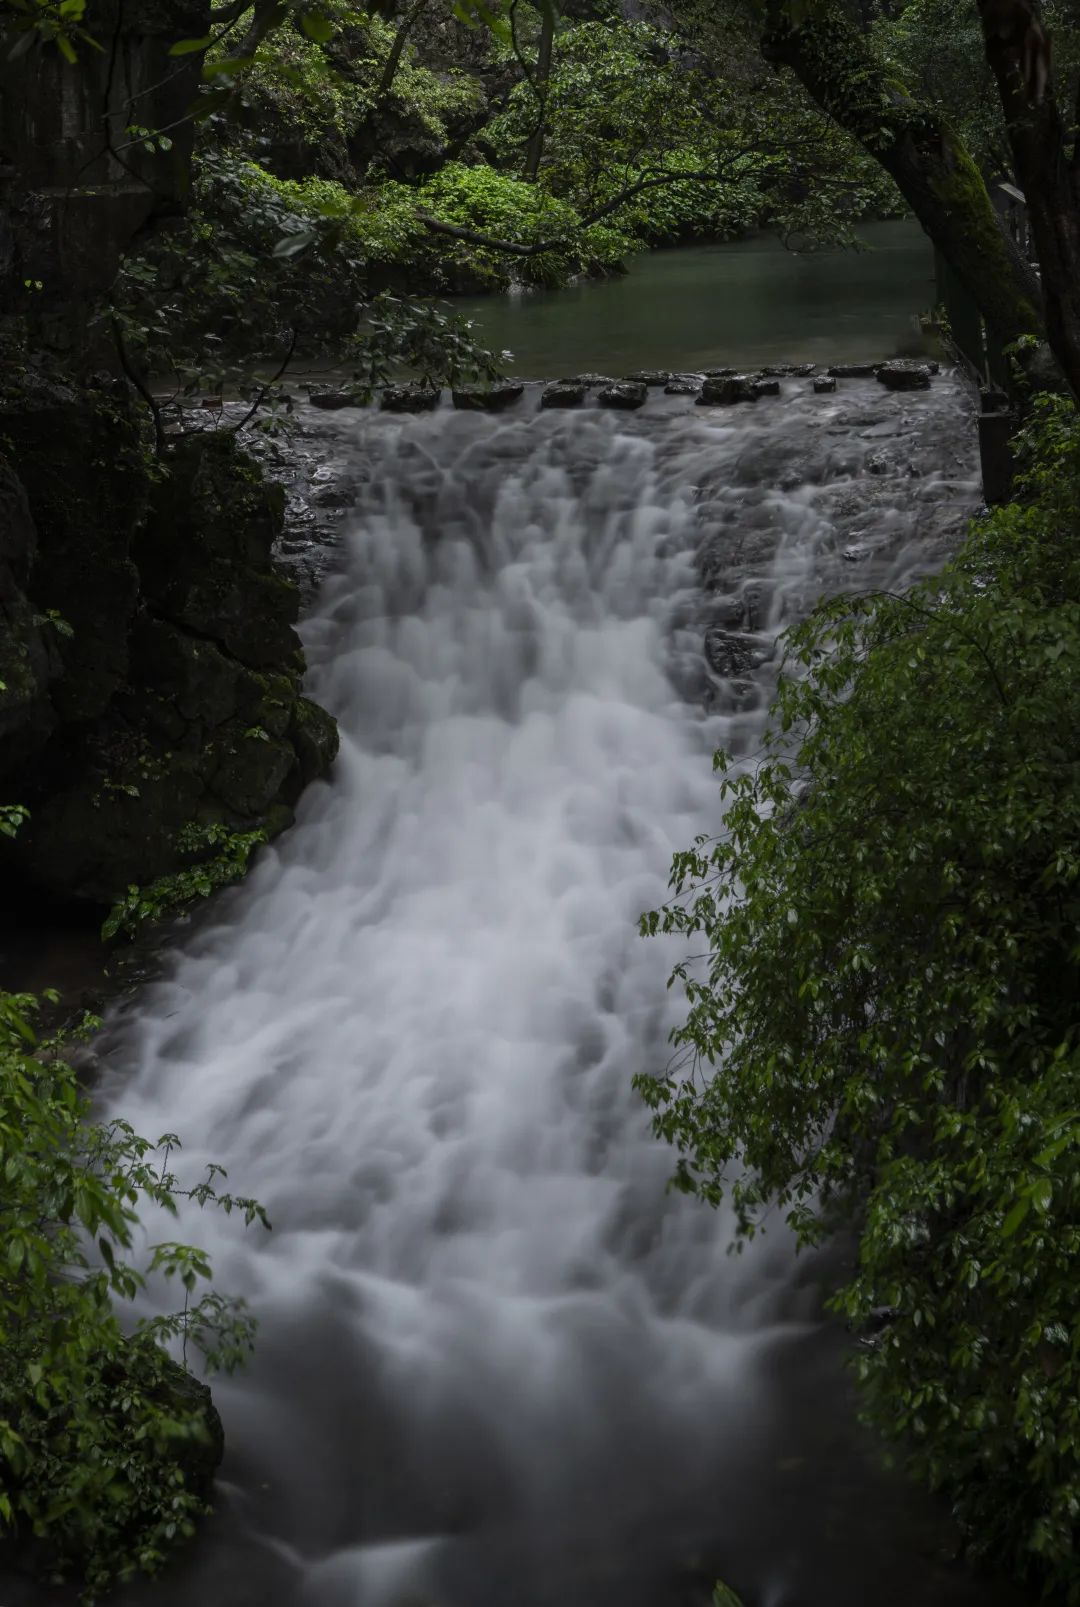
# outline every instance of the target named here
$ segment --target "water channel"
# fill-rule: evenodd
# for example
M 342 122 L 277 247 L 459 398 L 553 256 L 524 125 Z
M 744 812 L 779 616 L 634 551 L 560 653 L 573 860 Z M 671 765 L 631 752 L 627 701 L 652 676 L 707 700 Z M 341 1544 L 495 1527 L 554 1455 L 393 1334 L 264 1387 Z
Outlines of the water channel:
M 802 379 L 748 408 L 721 410 L 654 394 L 640 414 L 539 412 L 537 387 L 499 419 L 449 410 L 406 420 L 355 409 L 318 422 L 331 480 L 353 499 L 305 630 L 312 692 L 338 715 L 343 747 L 333 776 L 303 798 L 296 827 L 264 853 L 249 880 L 194 924 L 157 983 L 109 1023 L 104 1098 L 144 1132 L 180 1131 L 190 1172 L 214 1159 L 270 1209 L 272 1236 L 197 1216 L 182 1229 L 213 1249 L 220 1286 L 249 1298 L 262 1326 L 251 1370 L 214 1388 L 229 1438 L 217 1515 L 178 1568 L 121 1596 L 130 1607 L 706 1607 L 721 1576 L 753 1607 L 985 1607 L 1012 1599 L 949 1563 L 943 1516 L 882 1469 L 856 1424 L 842 1364 L 853 1339 L 820 1319 L 816 1264 L 795 1259 L 781 1227 L 733 1259 L 726 1218 L 664 1191 L 671 1159 L 652 1137 L 630 1077 L 663 1061 L 680 1000 L 664 986 L 678 949 L 636 936 L 636 916 L 664 899 L 671 852 L 721 823 L 710 753 L 721 744 L 750 755 L 760 739 L 779 632 L 825 591 L 907 583 L 939 565 L 977 499 L 970 401 L 959 377 L 944 371 L 928 394 L 892 395 L 865 378 L 818 397 Z M 807 258 L 801 311 L 788 307 L 791 262 L 766 249 L 673 254 L 643 266 L 650 316 L 626 311 L 634 280 L 562 293 L 539 328 L 534 300 L 480 310 L 486 333 L 516 349 L 522 372 L 702 363 L 709 357 L 882 356 L 924 298 L 918 273 L 858 301 L 846 278 Z M 727 280 L 715 291 L 716 324 L 676 301 L 679 275 L 738 260 L 735 281 L 754 287 L 752 314 Z

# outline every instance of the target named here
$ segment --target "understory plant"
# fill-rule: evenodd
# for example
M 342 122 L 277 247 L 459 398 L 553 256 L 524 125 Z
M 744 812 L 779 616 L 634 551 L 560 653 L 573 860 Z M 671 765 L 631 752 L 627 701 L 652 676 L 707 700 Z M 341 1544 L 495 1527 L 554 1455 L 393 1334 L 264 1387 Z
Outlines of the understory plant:
M 866 1412 L 926 1482 L 947 1494 L 972 1550 L 1071 1604 L 1080 1601 L 1076 1535 L 1080 1501 L 1080 942 L 1080 427 L 1071 405 L 1044 398 L 1021 443 L 1027 468 L 1017 501 L 978 520 L 947 570 L 907 594 L 836 598 L 786 638 L 790 673 L 782 680 L 763 756 L 757 762 L 716 755 L 726 807 L 722 833 L 675 857 L 672 903 L 642 917 L 642 930 L 704 939 L 705 960 L 676 966 L 689 1008 L 667 1070 L 637 1079 L 659 1134 L 678 1149 L 675 1185 L 714 1204 L 729 1195 L 745 1238 L 780 1210 L 804 1244 L 816 1244 L 840 1222 L 858 1227 L 858 1264 L 832 1301 L 857 1327 L 885 1309 L 886 1325 L 857 1355 Z
M 136 1255 L 140 1211 L 147 1206 L 175 1218 L 181 1199 L 241 1214 L 246 1222 L 270 1225 L 258 1201 L 221 1192 L 222 1169 L 211 1165 L 204 1180 L 188 1186 L 169 1167 L 180 1141 L 173 1134 L 147 1141 L 122 1120 L 95 1121 L 61 1043 L 40 1040 L 34 1024 L 39 1002 L 31 996 L 0 993 L 0 1520 L 24 1564 L 47 1579 L 79 1579 L 87 1603 L 134 1572 L 154 1572 L 206 1509 L 210 1478 L 220 1454 L 220 1428 L 206 1391 L 164 1347 L 202 1353 L 209 1368 L 234 1369 L 252 1346 L 255 1322 L 244 1306 L 208 1288 L 211 1266 L 202 1249 L 165 1240 Z M 152 1279 L 179 1286 L 184 1305 L 175 1313 L 122 1321 L 120 1313 Z

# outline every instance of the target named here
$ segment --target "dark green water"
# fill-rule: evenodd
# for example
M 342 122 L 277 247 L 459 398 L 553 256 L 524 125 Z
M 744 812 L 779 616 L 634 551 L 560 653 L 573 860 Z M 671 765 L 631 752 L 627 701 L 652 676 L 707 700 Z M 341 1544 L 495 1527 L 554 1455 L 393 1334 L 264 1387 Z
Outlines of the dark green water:
M 512 371 L 523 377 L 543 378 L 589 370 L 618 374 L 641 366 L 686 369 L 786 360 L 799 361 L 867 360 L 922 351 L 916 316 L 935 304 L 932 250 L 916 221 L 869 224 L 859 231 L 871 250 L 794 254 L 771 237 L 653 252 L 630 260 L 627 276 L 553 291 L 528 291 L 506 296 L 460 299 L 454 307 L 471 318 L 486 345 L 514 352 Z

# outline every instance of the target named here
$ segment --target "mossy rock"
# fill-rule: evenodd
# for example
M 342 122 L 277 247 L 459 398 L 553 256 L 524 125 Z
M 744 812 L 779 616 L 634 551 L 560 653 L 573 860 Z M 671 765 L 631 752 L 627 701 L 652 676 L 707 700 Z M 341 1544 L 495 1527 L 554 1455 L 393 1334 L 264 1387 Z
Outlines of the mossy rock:
M 339 735 L 336 721 L 327 711 L 309 699 L 300 697 L 295 704 L 289 734 L 299 762 L 300 784 L 305 785 L 327 773 L 339 752 Z
M 63 722 L 88 722 L 102 713 L 128 673 L 127 640 L 138 591 L 138 577 L 129 555 L 133 535 L 143 514 L 149 487 L 149 471 L 137 423 L 128 408 L 123 387 L 81 392 L 29 375 L 21 394 L 0 399 L 0 434 L 7 437 L 37 533 L 37 549 L 26 587 L 40 613 L 56 612 L 71 629 L 56 640 L 63 671 L 51 692 L 54 709 Z
M 182 439 L 174 449 L 166 479 L 155 489 L 146 523 L 134 549 L 145 600 L 154 614 L 221 647 L 241 663 L 253 668 L 302 664 L 299 640 L 293 629 L 300 605 L 296 586 L 273 571 L 270 551 L 283 526 L 284 491 L 265 481 L 257 464 L 240 451 L 231 431 L 207 431 Z
M 174 707 L 181 729 L 185 722 L 196 722 L 209 728 L 223 724 L 236 714 L 242 669 L 212 642 L 192 636 L 167 622 L 144 613 L 136 620 L 132 635 L 131 650 L 132 679 L 136 684 L 152 689 Z
M 292 746 L 259 728 L 242 728 L 239 722 L 233 722 L 221 732 L 211 751 L 216 760 L 208 774 L 209 789 L 231 814 L 245 821 L 260 821 L 278 800 L 284 785 L 297 763 L 297 756 Z
M 106 905 L 123 895 L 129 883 L 146 884 L 176 866 L 175 835 L 185 823 L 194 818 L 205 787 L 198 753 L 169 752 L 164 754 L 142 752 L 119 762 L 89 766 L 71 785 L 56 791 L 34 807 L 13 848 L 19 864 L 38 884 L 61 895 Z

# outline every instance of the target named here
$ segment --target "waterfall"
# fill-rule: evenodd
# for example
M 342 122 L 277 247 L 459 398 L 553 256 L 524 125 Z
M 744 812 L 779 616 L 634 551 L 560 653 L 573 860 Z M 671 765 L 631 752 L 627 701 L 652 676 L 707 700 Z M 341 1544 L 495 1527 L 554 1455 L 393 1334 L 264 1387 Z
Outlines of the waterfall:
M 722 744 L 750 754 L 761 734 L 778 633 L 825 589 L 905 584 L 938 563 L 975 499 L 969 419 L 958 380 L 943 375 L 929 396 L 894 396 L 860 380 L 823 399 L 788 381 L 783 399 L 727 412 L 653 400 L 640 416 L 535 413 L 535 392 L 510 416 L 338 414 L 333 452 L 358 489 L 334 563 L 305 628 L 311 692 L 338 716 L 343 744 L 333 776 L 304 795 L 295 828 L 262 853 L 248 881 L 191 924 L 160 980 L 111 1023 L 107 1099 L 144 1133 L 179 1132 L 187 1176 L 214 1160 L 269 1208 L 274 1233 L 195 1212 L 170 1232 L 208 1245 L 220 1288 L 246 1296 L 261 1321 L 257 1355 L 248 1372 L 214 1386 L 229 1441 L 219 1516 L 174 1573 L 123 1598 L 139 1603 L 202 1600 L 223 1607 L 654 1607 L 707 1600 L 714 1567 L 766 1605 L 795 1600 L 838 1504 L 855 1514 L 860 1490 L 815 1494 L 797 1421 L 819 1409 L 847 1421 L 833 1344 L 818 1323 L 816 1295 L 779 1223 L 743 1256 L 728 1255 L 729 1220 L 664 1189 L 672 1158 L 653 1137 L 630 1078 L 663 1062 L 682 1003 L 665 985 L 679 941 L 640 939 L 636 917 L 665 900 L 671 854 L 721 823 L 711 752 Z M 856 1607 L 864 1581 L 835 1568 L 830 1607 Z M 812 1508 L 787 1542 L 776 1519 L 796 1488 Z

